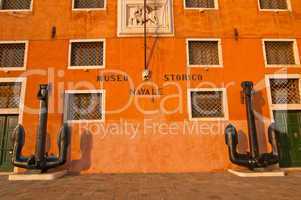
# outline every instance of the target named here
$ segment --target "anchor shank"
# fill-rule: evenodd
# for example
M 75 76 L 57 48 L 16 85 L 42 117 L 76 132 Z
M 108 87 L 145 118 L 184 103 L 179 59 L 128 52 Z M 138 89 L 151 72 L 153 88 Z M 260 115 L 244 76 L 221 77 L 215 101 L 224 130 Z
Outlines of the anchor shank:
M 40 105 L 39 122 L 39 126 L 37 132 L 36 141 L 36 145 L 35 156 L 36 164 L 40 166 L 43 165 L 44 165 L 45 159 L 45 147 L 46 143 L 47 127 L 48 106 L 48 85 L 40 85 L 40 90 L 38 94 L 38 97 L 40 101 Z
M 253 83 L 248 81 L 246 81 L 241 84 L 243 88 L 245 99 L 246 105 L 247 119 L 248 125 L 249 141 L 249 145 L 251 157 L 253 159 L 257 159 L 259 156 L 258 140 L 257 135 L 255 120 L 253 108 L 253 98 L 252 100 L 253 92 Z

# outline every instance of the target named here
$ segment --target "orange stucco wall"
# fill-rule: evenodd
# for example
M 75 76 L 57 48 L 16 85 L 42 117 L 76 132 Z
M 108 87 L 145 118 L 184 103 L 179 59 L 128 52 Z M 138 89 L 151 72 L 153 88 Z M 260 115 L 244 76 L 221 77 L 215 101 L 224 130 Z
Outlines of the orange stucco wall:
M 292 68 L 279 72 L 280 68 L 265 68 L 261 42 L 261 38 L 296 38 L 301 50 L 301 2 L 297 0 L 291 0 L 292 12 L 262 12 L 258 10 L 257 0 L 219 0 L 219 10 L 202 12 L 184 10 L 182 0 L 174 0 L 173 5 L 175 36 L 160 38 L 155 42 L 155 38 L 148 38 L 148 53 L 154 47 L 154 52 L 150 59 L 150 68 L 153 74 L 152 81 L 160 87 L 164 87 L 164 95 L 154 99 L 143 99 L 139 97 L 135 99 L 143 109 L 157 109 L 166 96 L 178 91 L 173 86 L 164 86 L 163 75 L 169 73 L 174 73 L 202 74 L 203 80 L 213 83 L 218 87 L 230 84 L 227 89 L 228 97 L 229 120 L 246 134 L 246 118 L 244 106 L 240 101 L 240 82 L 246 80 L 257 82 L 256 111 L 267 118 L 265 122 L 259 122 L 258 127 L 263 131 L 261 135 L 261 151 L 268 148 L 264 134 L 270 118 L 266 92 L 264 86 L 264 74 L 279 73 L 301 73 L 300 68 Z M 106 69 L 117 69 L 125 72 L 132 77 L 136 86 L 142 83 L 141 76 L 144 61 L 142 37 L 117 38 L 117 0 L 108 0 L 106 11 L 76 12 L 71 12 L 71 0 L 49 1 L 33 0 L 33 12 L 8 13 L 0 12 L 0 40 L 29 40 L 28 59 L 26 70 L 44 70 L 45 75 L 32 75 L 27 78 L 25 105 L 32 108 L 38 108 L 39 103 L 35 97 L 38 89 L 38 84 L 50 82 L 53 88 L 50 101 L 50 110 L 48 128 L 51 143 L 50 152 L 57 152 L 56 138 L 62 119 L 63 89 L 80 89 L 75 85 L 82 81 L 89 81 L 97 88 L 106 89 L 106 111 L 121 107 L 130 99 L 128 82 L 108 82 L 101 84 L 97 80 L 97 76 L 102 70 L 67 70 L 69 39 L 83 39 L 106 38 Z M 117 133 L 109 135 L 90 133 L 100 124 L 80 124 L 72 125 L 72 140 L 69 161 L 66 167 L 71 170 L 77 172 L 187 172 L 221 170 L 231 167 L 224 141 L 223 128 L 228 122 L 221 123 L 211 122 L 194 122 L 199 124 L 212 125 L 216 124 L 216 135 L 201 135 L 193 134 L 189 135 L 178 132 L 174 134 L 157 134 L 149 129 L 145 130 L 144 119 L 170 124 L 174 122 L 183 127 L 183 120 L 188 120 L 187 105 L 187 89 L 197 87 L 200 82 L 194 81 L 187 82 L 179 81 L 182 91 L 182 111 L 174 114 L 167 114 L 160 112 L 149 114 L 142 114 L 133 103 L 124 111 L 113 114 L 107 114 L 104 124 L 108 126 L 115 122 L 123 126 L 121 119 L 130 121 L 139 126 L 136 137 Z M 186 68 L 186 50 L 185 42 L 186 38 L 220 38 L 222 42 L 223 59 L 224 67 L 214 69 Z M 35 132 L 39 115 L 24 112 L 23 121 L 26 131 L 25 153 L 33 152 L 35 144 Z M 25 76 L 24 71 L 7 73 L 0 70 L 0 77 L 15 77 L 20 75 Z M 163 103 L 169 108 L 173 108 L 181 102 L 175 98 Z M 50 38 L 52 25 L 57 27 L 57 35 L 55 39 Z M 236 41 L 234 37 L 234 27 L 239 31 L 239 37 Z M 53 77 L 48 81 L 48 76 Z

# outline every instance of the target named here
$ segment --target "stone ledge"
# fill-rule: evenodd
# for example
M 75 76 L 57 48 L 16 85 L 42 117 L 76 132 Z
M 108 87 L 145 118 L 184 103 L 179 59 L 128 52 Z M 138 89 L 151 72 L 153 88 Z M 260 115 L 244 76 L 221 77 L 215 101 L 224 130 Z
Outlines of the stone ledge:
M 229 169 L 228 172 L 237 176 L 242 177 L 282 177 L 286 176 L 286 174 L 285 172 L 280 170 L 262 171 L 253 171 L 245 169 L 241 169 L 237 170 Z
M 42 181 L 53 180 L 63 177 L 66 173 L 67 175 L 67 170 L 63 170 L 61 171 L 53 172 L 41 174 L 33 173 L 18 173 L 10 174 L 8 178 L 9 181 L 21 181 L 19 180 L 27 181 L 38 180 Z
M 0 176 L 7 176 L 13 174 L 13 172 L 0 172 Z
M 301 167 L 292 167 L 290 168 L 280 168 L 284 171 L 289 172 L 300 172 L 301 171 Z

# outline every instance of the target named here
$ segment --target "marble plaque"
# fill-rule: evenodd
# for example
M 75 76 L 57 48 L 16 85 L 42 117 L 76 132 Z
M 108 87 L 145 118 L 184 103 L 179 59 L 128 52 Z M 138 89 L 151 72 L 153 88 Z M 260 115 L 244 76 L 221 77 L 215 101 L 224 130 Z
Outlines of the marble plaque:
M 119 0 L 118 5 L 118 36 L 143 36 L 144 30 L 144 0 Z M 173 36 L 173 28 L 172 5 L 172 0 L 147 0 L 146 13 L 146 17 L 147 33 L 148 35 L 163 36 Z

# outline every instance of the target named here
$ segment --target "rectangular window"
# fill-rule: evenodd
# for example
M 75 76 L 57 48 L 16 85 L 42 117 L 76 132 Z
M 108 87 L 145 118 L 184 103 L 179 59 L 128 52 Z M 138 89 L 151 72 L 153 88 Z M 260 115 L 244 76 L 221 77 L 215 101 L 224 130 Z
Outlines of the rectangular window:
M 295 65 L 300 63 L 299 58 L 298 52 L 297 45 L 295 40 L 264 40 L 264 52 L 266 65 Z
M 73 8 L 76 9 L 100 9 L 105 7 L 105 0 L 73 0 Z
M 1 43 L 0 44 L 0 68 L 23 68 L 25 65 L 25 61 L 26 43 L 22 42 L 18 43 L 19 42 L 14 43 L 10 42 L 7 43 L 5 42 Z
M 275 111 L 300 110 L 301 110 L 301 95 L 300 74 L 270 74 L 265 76 L 265 80 L 266 88 L 268 99 L 268 104 L 270 108 L 270 115 L 273 120 L 274 118 Z
M 202 8 L 213 9 L 217 9 L 217 0 L 185 0 L 185 8 Z
M 30 10 L 31 8 L 32 0 L 0 0 L 0 10 Z
M 70 68 L 92 68 L 90 69 L 97 68 L 102 68 L 104 65 L 104 41 L 71 41 L 70 46 L 71 50 L 70 55 Z
M 103 91 L 83 91 L 79 90 L 79 91 L 67 92 L 66 101 L 67 101 L 65 105 L 67 106 L 67 120 L 70 121 L 96 121 L 103 120 L 104 118 L 104 95 Z
M 226 99 L 226 90 L 224 89 L 193 89 L 189 91 L 189 98 L 190 118 L 193 119 L 225 119 L 227 118 Z
M 222 60 L 221 49 L 220 40 L 207 40 L 189 39 L 187 42 L 188 62 L 188 66 L 192 66 L 191 67 L 195 66 L 214 67 L 218 67 L 222 66 Z
M 20 82 L 0 82 L 0 109 L 19 108 L 20 100 L 20 96 L 22 83 Z
M 259 0 L 260 8 L 261 9 L 280 10 L 288 10 L 288 0 Z
M 274 78 L 270 79 L 270 88 L 271 92 L 272 104 L 300 104 L 300 100 L 299 83 L 299 79 L 295 78 L 285 79 L 277 79 Z

